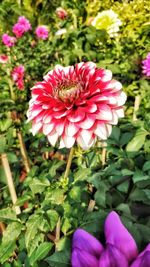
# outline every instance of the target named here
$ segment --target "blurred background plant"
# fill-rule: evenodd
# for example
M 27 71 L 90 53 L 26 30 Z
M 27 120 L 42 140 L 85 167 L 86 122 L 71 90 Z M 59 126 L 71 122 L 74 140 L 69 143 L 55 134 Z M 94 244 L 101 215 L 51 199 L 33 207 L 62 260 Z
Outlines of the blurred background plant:
M 142 62 L 150 51 L 150 9 L 149 0 L 117 1 L 110 0 L 102 1 L 97 0 L 91 1 L 72 0 L 38 1 L 21 0 L 16 1 L 0 0 L 0 35 L 7 34 L 15 37 L 11 28 L 16 24 L 19 16 L 25 16 L 33 28 L 17 39 L 12 47 L 8 47 L 0 40 L 0 54 L 7 57 L 1 57 L 0 64 L 0 106 L 1 110 L 0 119 L 0 149 L 1 155 L 6 154 L 8 159 L 18 199 L 16 204 L 21 207 L 21 214 L 16 215 L 9 193 L 3 164 L 0 168 L 0 220 L 1 224 L 0 262 L 4 267 L 15 266 L 55 266 L 70 266 L 71 235 L 76 228 L 80 226 L 93 234 L 102 238 L 104 220 L 108 212 L 114 208 L 119 213 L 124 223 L 136 239 L 140 251 L 150 240 L 150 111 L 150 79 L 142 73 Z M 69 65 L 82 61 L 95 61 L 98 67 L 109 68 L 113 73 L 115 78 L 121 82 L 128 97 L 125 109 L 125 118 L 121 120 L 118 127 L 114 127 L 111 136 L 106 142 L 86 151 L 76 147 L 70 174 L 67 180 L 63 179 L 68 153 L 67 149 L 52 148 L 42 134 L 33 137 L 29 130 L 32 126 L 26 123 L 26 113 L 31 95 L 30 90 L 35 83 L 42 80 L 43 75 L 53 68 L 56 64 Z M 97 14 L 106 10 L 113 10 L 117 15 L 121 22 L 116 36 L 112 38 L 105 29 L 97 29 L 91 24 Z M 37 38 L 35 31 L 38 25 L 45 25 L 48 30 L 48 36 L 45 40 Z M 23 72 L 16 72 L 16 67 L 23 65 Z M 18 78 L 23 82 L 23 88 L 18 88 Z M 15 70 L 15 79 L 12 74 Z

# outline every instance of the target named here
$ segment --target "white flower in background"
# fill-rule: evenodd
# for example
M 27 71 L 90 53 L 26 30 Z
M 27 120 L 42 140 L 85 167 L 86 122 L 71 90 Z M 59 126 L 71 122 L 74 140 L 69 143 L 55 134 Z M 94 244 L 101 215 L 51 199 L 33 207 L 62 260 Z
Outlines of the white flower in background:
M 64 34 L 68 31 L 64 28 L 60 29 L 54 34 L 57 36 L 59 36 Z
M 92 22 L 92 24 L 96 29 L 105 30 L 106 30 L 110 37 L 114 37 L 118 35 L 117 33 L 119 30 L 119 26 L 123 24 L 122 23 L 118 17 L 118 13 L 117 15 L 113 10 L 105 10 L 107 11 L 103 11 L 96 16 Z

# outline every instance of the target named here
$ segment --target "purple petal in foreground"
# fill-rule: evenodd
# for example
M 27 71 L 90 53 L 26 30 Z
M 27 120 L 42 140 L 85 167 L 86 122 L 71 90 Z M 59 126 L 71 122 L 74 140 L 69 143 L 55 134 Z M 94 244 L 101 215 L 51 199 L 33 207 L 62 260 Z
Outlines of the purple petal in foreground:
M 91 254 L 90 254 L 87 252 L 82 250 L 82 251 L 78 249 L 74 249 L 72 253 L 71 259 L 72 267 L 99 267 L 99 262 L 97 258 Z
M 150 267 L 150 243 L 146 248 L 138 257 L 132 264 L 131 267 Z
M 93 236 L 84 230 L 82 229 L 77 229 L 74 233 L 73 237 L 73 241 L 72 246 L 73 250 L 76 249 L 83 250 L 91 254 L 99 259 L 100 255 L 103 250 L 103 247 L 99 241 Z
M 103 251 L 100 258 L 99 263 L 99 267 L 129 267 L 129 266 L 128 262 L 126 258 L 123 254 L 123 253 L 118 250 L 118 249 L 114 247 L 116 246 L 111 245 L 107 245 L 107 246 L 106 250 Z
M 111 244 L 115 246 L 118 249 L 125 255 L 128 261 L 132 261 L 133 260 L 137 257 L 138 253 L 137 248 L 135 241 L 131 235 L 122 223 L 120 219 L 120 218 L 116 212 L 112 211 L 113 212 L 110 212 L 105 221 L 105 232 L 106 242 L 107 244 Z

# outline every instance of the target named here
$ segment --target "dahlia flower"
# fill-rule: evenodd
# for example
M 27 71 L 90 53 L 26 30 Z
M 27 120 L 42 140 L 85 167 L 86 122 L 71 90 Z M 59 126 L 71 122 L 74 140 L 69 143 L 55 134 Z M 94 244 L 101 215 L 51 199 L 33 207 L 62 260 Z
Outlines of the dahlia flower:
M 24 89 L 24 84 L 23 80 L 24 76 L 24 71 L 25 73 L 24 66 L 22 65 L 18 65 L 20 66 L 15 67 L 12 72 L 12 76 L 13 80 L 18 88 L 19 89 L 21 90 Z
M 18 19 L 18 23 L 24 27 L 24 32 L 28 32 L 27 31 L 31 30 L 31 28 L 32 28 L 30 23 L 28 19 L 27 20 L 24 16 L 20 16 Z
M 40 39 L 46 40 L 48 38 L 49 32 L 47 26 L 41 25 L 43 26 L 38 26 L 35 31 L 37 38 Z
M 66 10 L 61 7 L 59 7 L 56 9 L 56 13 L 57 17 L 61 19 L 62 20 L 64 20 L 67 16 L 68 14 Z
M 97 139 L 106 140 L 111 133 L 112 125 L 116 125 L 118 122 L 118 118 L 124 117 L 123 105 L 126 100 L 126 94 L 121 90 L 122 86 L 120 82 L 113 80 L 111 71 L 99 68 L 97 68 L 95 63 L 91 62 L 82 63 L 82 62 L 74 66 L 76 67 L 71 66 L 65 67 L 58 65 L 45 76 L 44 77 L 44 81 L 37 83 L 32 89 L 32 98 L 29 104 L 29 109 L 27 113 L 28 121 L 32 121 L 32 132 L 34 136 L 38 132 L 43 132 L 47 137 L 52 146 L 54 146 L 58 140 L 61 148 L 65 147 L 70 148 L 74 145 L 75 141 L 84 149 L 87 149 L 94 145 Z
M 104 229 L 106 241 L 106 245 L 104 248 L 102 245 L 97 239 L 83 229 L 77 229 L 73 236 L 72 249 L 72 253 L 71 257 L 72 267 L 111 267 L 113 266 L 118 267 L 122 266 L 123 267 L 129 267 L 130 262 L 136 258 L 138 254 L 136 243 L 131 235 L 122 223 L 117 213 L 113 211 L 108 214 L 108 215 L 105 221 L 105 229 Z
M 144 74 L 149 77 L 150 77 L 150 54 L 149 52 L 145 60 L 142 61 L 143 67 L 142 65 L 143 70 L 143 74 Z
M 4 44 L 5 45 L 8 47 L 11 47 L 15 45 L 16 39 L 15 37 L 10 36 L 7 34 L 3 34 L 2 37 L 2 41 Z
M 118 17 L 118 15 L 112 10 L 105 10 L 107 11 L 103 11 L 96 16 L 92 22 L 92 24 L 96 29 L 105 30 L 106 30 L 110 37 L 114 37 L 117 36 L 117 32 L 119 31 L 119 26 L 123 24 L 122 23 Z
M 18 23 L 16 23 L 13 27 L 13 29 L 12 30 L 16 37 L 19 38 L 23 36 L 21 35 L 23 35 L 25 31 L 24 30 L 24 26 Z
M 22 37 L 24 33 L 30 30 L 31 29 L 31 25 L 29 21 L 30 20 L 28 20 L 23 16 L 22 16 L 18 18 L 18 22 L 14 25 L 12 30 L 13 32 L 16 36 L 18 38 Z
M 6 64 L 8 61 L 8 56 L 6 55 L 1 54 L 0 57 L 0 63 L 2 64 Z

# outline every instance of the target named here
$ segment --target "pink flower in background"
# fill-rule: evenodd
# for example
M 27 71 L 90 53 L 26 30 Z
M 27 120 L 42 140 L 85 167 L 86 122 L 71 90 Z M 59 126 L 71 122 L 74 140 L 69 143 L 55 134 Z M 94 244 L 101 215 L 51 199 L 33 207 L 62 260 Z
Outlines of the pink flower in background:
M 18 23 L 24 27 L 24 31 L 26 32 L 32 29 L 31 25 L 28 19 L 27 20 L 24 16 L 20 16 L 18 19 Z
M 48 38 L 49 32 L 47 26 L 41 25 L 42 26 L 38 26 L 35 31 L 36 35 L 37 35 L 37 38 L 45 40 Z
M 0 56 L 0 63 L 2 64 L 6 64 L 8 61 L 8 56 L 3 54 L 1 55 Z
M 28 113 L 28 121 L 32 121 L 32 133 L 35 134 L 40 131 L 46 135 L 49 141 L 54 146 L 58 140 L 61 148 L 65 147 L 70 148 L 74 145 L 75 141 L 84 149 L 87 149 L 94 145 L 97 139 L 106 140 L 111 133 L 112 125 L 116 125 L 118 123 L 118 119 L 124 116 L 123 106 L 126 100 L 126 95 L 122 90 L 122 85 L 117 81 L 112 79 L 112 75 L 111 71 L 99 68 L 97 68 L 95 63 L 91 62 L 82 63 L 82 62 L 74 66 L 63 67 L 58 65 L 45 76 L 43 82 L 38 82 L 32 89 L 32 98 L 30 101 Z
M 144 74 L 149 77 L 150 77 L 150 54 L 149 52 L 145 60 L 142 61 L 143 67 L 142 65 L 143 70 L 143 74 Z
M 30 30 L 31 29 L 31 25 L 29 21 L 30 20 L 28 20 L 23 16 L 22 16 L 18 18 L 18 22 L 13 26 L 13 30 L 12 30 L 13 32 L 16 36 L 18 38 L 22 37 L 24 33 Z
M 13 27 L 12 32 L 13 30 L 13 32 L 16 36 L 18 38 L 22 37 L 22 35 L 23 35 L 25 31 L 24 30 L 24 26 L 18 23 L 16 23 Z
M 66 10 L 61 7 L 59 7 L 56 9 L 56 13 L 57 17 L 58 17 L 63 20 L 67 17 L 68 14 Z
M 23 83 L 24 74 L 25 70 L 23 65 L 18 65 L 20 66 L 15 67 L 12 72 L 12 76 L 13 80 L 18 88 L 19 89 L 24 89 L 24 81 Z
M 5 45 L 8 47 L 11 47 L 15 45 L 16 39 L 15 37 L 10 36 L 7 34 L 3 34 L 2 37 L 2 41 L 4 44 Z

